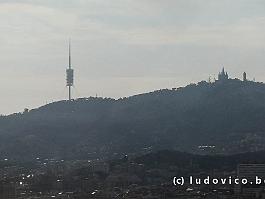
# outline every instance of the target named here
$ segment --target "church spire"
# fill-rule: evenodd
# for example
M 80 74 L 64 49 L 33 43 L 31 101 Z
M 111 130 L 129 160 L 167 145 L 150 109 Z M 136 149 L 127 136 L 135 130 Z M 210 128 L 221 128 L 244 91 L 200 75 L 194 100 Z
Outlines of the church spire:
M 228 74 L 225 70 L 224 66 L 222 69 L 222 70 L 218 75 L 218 80 L 223 81 L 230 79 L 229 78 Z

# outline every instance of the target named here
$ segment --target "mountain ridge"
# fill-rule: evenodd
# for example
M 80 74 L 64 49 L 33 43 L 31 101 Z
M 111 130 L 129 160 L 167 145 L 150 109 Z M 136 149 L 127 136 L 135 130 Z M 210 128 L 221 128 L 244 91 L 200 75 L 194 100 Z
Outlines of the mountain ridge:
M 0 117 L 0 155 L 10 157 L 24 157 L 28 156 L 32 158 L 38 156 L 63 157 L 85 157 L 93 155 L 97 156 L 110 156 L 117 153 L 137 153 L 152 150 L 171 149 L 197 153 L 199 145 L 215 145 L 215 153 L 234 153 L 261 150 L 265 148 L 263 141 L 265 141 L 265 126 L 264 122 L 265 116 L 265 84 L 251 81 L 242 81 L 235 79 L 210 83 L 204 81 L 176 89 L 164 89 L 115 100 L 110 98 L 82 98 L 71 101 L 58 101 L 26 112 Z

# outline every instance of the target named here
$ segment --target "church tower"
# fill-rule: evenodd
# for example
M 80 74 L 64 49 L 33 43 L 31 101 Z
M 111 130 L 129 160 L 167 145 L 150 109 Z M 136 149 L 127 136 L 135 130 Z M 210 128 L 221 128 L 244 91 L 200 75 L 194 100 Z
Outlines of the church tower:
M 225 81 L 229 79 L 228 73 L 225 71 L 224 66 L 222 70 L 218 75 L 218 80 L 221 81 Z
M 247 75 L 245 71 L 243 74 L 243 81 L 247 81 Z

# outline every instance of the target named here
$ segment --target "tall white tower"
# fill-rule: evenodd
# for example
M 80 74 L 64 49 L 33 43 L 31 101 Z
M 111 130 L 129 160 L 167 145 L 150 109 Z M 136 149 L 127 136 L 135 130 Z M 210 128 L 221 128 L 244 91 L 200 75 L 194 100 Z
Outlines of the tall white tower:
M 68 88 L 68 98 L 70 102 L 72 98 L 71 93 L 71 89 L 73 85 L 74 81 L 74 70 L 72 69 L 71 62 L 71 43 L 69 40 L 69 64 L 67 69 L 66 70 L 66 85 Z

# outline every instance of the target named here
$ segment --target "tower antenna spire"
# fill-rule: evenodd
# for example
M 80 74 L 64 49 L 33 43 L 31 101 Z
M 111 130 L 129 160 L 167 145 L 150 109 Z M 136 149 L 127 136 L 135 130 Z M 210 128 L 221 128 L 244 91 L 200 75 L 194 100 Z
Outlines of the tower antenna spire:
M 66 85 L 68 88 L 68 99 L 70 102 L 72 98 L 71 93 L 71 89 L 73 85 L 74 79 L 74 70 L 72 69 L 71 58 L 71 41 L 69 38 L 69 59 L 68 68 L 66 70 Z
M 69 37 L 69 69 L 71 69 L 71 39 Z

